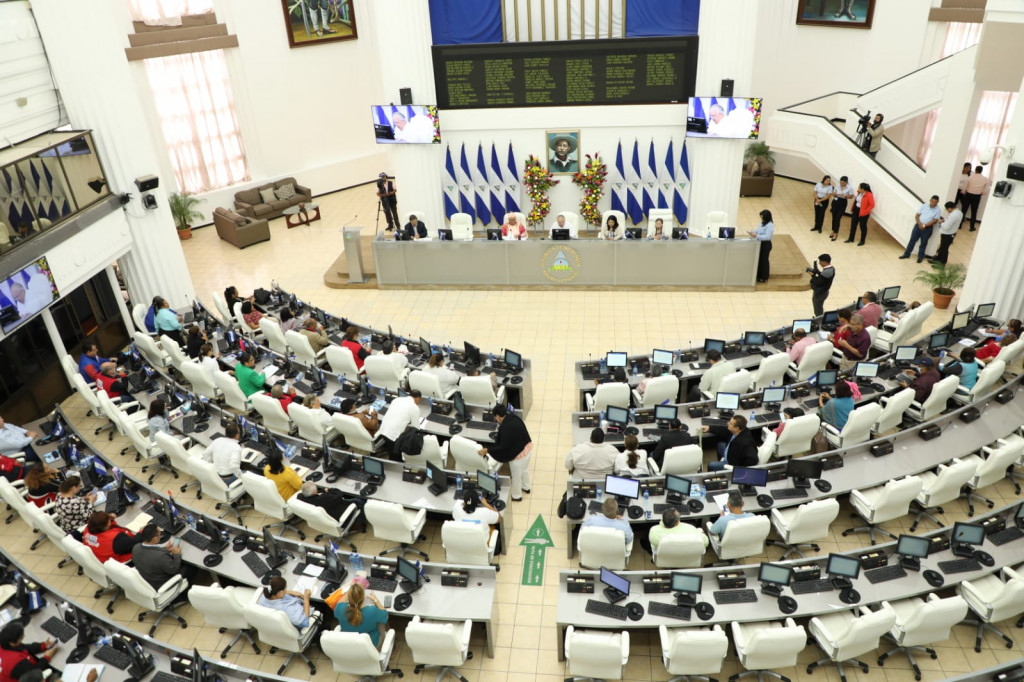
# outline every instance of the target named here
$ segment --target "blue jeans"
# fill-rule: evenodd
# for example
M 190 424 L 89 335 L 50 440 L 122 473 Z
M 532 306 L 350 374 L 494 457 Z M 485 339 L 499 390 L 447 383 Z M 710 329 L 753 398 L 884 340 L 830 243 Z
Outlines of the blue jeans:
M 724 470 L 727 463 L 723 460 L 719 460 L 708 464 L 707 469 L 709 472 L 722 471 Z
M 915 244 L 920 240 L 920 245 L 918 253 L 917 261 L 922 262 L 925 256 L 926 247 L 932 233 L 934 226 L 930 226 L 926 228 L 921 228 L 915 224 L 911 236 L 910 240 L 903 255 L 905 257 L 909 257 L 912 253 Z

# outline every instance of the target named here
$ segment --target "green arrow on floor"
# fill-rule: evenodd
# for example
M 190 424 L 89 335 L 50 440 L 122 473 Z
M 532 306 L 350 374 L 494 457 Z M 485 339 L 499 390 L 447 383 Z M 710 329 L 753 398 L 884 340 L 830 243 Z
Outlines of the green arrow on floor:
M 542 586 L 546 553 L 546 548 L 555 546 L 542 517 L 539 513 L 536 519 L 524 536 L 519 545 L 526 547 L 526 554 L 524 558 L 521 585 Z

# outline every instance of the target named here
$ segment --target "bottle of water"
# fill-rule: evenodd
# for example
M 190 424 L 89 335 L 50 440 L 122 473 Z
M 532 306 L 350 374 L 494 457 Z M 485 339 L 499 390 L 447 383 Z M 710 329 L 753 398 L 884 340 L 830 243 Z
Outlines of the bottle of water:
M 710 226 L 708 226 L 706 235 L 706 239 L 710 240 L 712 237 L 711 233 Z
M 494 361 L 494 357 L 493 353 L 489 353 L 488 358 L 487 367 L 489 368 L 493 366 Z
M 428 396 L 428 406 L 432 409 L 434 406 L 434 400 L 432 396 Z
M 755 422 L 755 411 L 751 410 L 749 418 L 748 425 L 753 425 Z
M 188 527 L 194 530 L 196 529 L 196 523 L 193 514 L 189 513 L 186 518 Z
M 456 475 L 456 490 L 457 494 L 461 494 L 463 487 L 463 480 L 461 474 Z
M 650 502 L 650 492 L 648 488 L 645 488 L 643 494 L 643 508 L 647 519 L 651 519 L 652 515 L 651 507 Z
M 96 645 L 100 647 L 112 645 L 111 644 L 114 638 L 110 635 L 103 635 L 97 640 Z
M 601 373 L 604 374 L 607 370 L 607 362 L 606 357 L 602 357 L 599 361 L 599 368 Z
M 601 502 L 603 498 L 603 490 L 601 485 L 596 486 L 596 498 L 597 502 Z
M 359 573 L 363 571 L 363 564 L 361 555 L 353 551 L 350 555 L 350 565 L 354 574 Z
M 632 373 L 634 377 L 638 377 L 638 367 L 636 361 L 633 361 L 632 366 Z

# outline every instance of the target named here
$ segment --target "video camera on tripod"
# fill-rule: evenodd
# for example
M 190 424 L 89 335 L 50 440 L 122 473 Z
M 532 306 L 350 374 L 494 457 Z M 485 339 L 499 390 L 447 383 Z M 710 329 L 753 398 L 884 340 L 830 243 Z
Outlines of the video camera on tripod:
M 871 113 L 870 109 L 866 114 L 861 115 L 856 108 L 852 108 L 850 111 L 858 116 L 858 125 L 856 133 L 856 143 L 859 148 L 866 148 L 869 143 L 868 134 L 868 128 L 871 122 Z
M 382 209 L 389 225 L 385 228 L 387 232 L 401 227 L 398 223 L 397 206 L 397 201 L 394 191 L 394 186 L 390 187 L 390 192 L 387 184 L 389 180 L 393 179 L 386 171 L 382 171 L 378 176 L 376 183 L 378 202 L 376 221 L 376 231 L 379 231 L 379 222 Z

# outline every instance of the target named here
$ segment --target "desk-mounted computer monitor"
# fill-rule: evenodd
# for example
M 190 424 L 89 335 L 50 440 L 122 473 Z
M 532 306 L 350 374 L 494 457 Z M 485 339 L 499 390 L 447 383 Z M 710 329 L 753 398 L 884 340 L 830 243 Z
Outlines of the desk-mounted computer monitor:
M 732 484 L 738 486 L 741 493 L 747 496 L 757 494 L 756 488 L 767 486 L 768 470 L 763 468 L 734 467 L 732 470 Z
M 677 572 L 673 571 L 671 575 L 671 589 L 675 594 L 678 605 L 694 605 L 696 602 L 696 598 L 702 589 L 702 575 L 696 574 Z
M 489 241 L 502 241 L 502 233 L 501 228 L 488 228 L 486 231 L 486 239 Z
M 749 347 L 756 347 L 765 345 L 766 336 L 766 332 L 754 332 L 746 331 L 743 336 L 743 345 Z
M 626 239 L 635 240 L 639 240 L 643 238 L 643 228 L 637 227 L 628 227 L 625 229 L 624 238 Z
M 517 372 L 523 369 L 522 357 L 520 353 L 505 348 L 503 358 L 506 365 L 510 367 L 513 371 Z
M 282 550 L 277 540 L 265 526 L 263 529 L 263 543 L 267 552 L 267 564 L 272 570 L 285 563 L 288 559 L 287 555 Z
M 721 239 L 730 240 L 735 239 L 736 231 L 736 227 L 718 227 L 718 238 Z
M 628 408 L 617 406 L 608 405 L 605 411 L 606 419 L 609 423 L 622 428 L 626 427 L 629 421 L 629 412 Z
M 823 314 L 821 324 L 823 327 L 830 326 L 834 326 L 839 324 L 839 320 L 838 311 L 828 311 Z
M 428 341 L 421 336 L 419 340 L 420 352 L 421 354 L 429 358 L 433 353 L 433 349 L 429 341 Z
M 950 329 L 952 333 L 956 333 L 964 331 L 969 326 L 971 318 L 971 311 L 959 312 L 954 315 L 950 323 Z
M 739 408 L 740 393 L 717 392 L 716 397 L 716 409 L 720 410 L 723 417 L 727 414 L 732 415 L 730 414 Z
M 911 535 L 900 535 L 897 544 L 896 552 L 901 558 L 901 565 L 906 569 L 920 571 L 920 559 L 927 557 L 929 553 L 931 544 L 927 538 L 919 537 Z
M 412 563 L 401 557 L 396 557 L 397 567 L 397 574 L 400 579 L 400 586 L 403 591 L 407 593 L 413 592 L 421 587 L 421 578 L 420 573 L 415 564 Z
M 786 400 L 787 389 L 784 385 L 777 387 L 771 387 L 763 389 L 761 399 L 763 408 L 767 409 L 772 408 L 777 410 L 781 404 Z
M 446 471 L 431 462 L 427 462 L 426 467 L 426 474 L 432 483 L 430 487 L 440 491 L 438 494 L 442 494 L 448 488 L 448 476 Z
M 635 479 L 616 476 L 610 474 L 606 474 L 605 485 L 605 493 L 609 495 L 614 495 L 621 502 L 628 503 L 629 500 L 636 500 L 639 496 L 640 482 Z
M 627 352 L 615 352 L 613 351 L 606 354 L 606 364 L 609 369 L 616 368 L 625 368 L 627 364 Z
M 442 228 L 438 230 L 438 237 L 439 241 L 453 241 L 453 230 L 448 228 Z
M 477 470 L 477 484 L 486 499 L 492 503 L 498 498 L 500 486 L 498 477 L 481 470 Z
M 672 229 L 671 236 L 673 240 L 688 240 L 689 236 L 689 229 L 687 228 L 674 227 Z
M 654 409 L 654 415 L 656 422 L 660 425 L 664 423 L 670 422 L 678 417 L 678 407 L 675 405 L 656 405 Z
M 651 362 L 660 365 L 668 367 L 672 365 L 674 361 L 674 355 L 672 351 L 660 349 L 653 349 L 652 358 Z
M 935 354 L 949 345 L 951 334 L 941 332 L 933 334 L 929 337 L 928 348 L 930 354 Z
M 470 419 L 468 408 L 460 391 L 456 391 L 452 396 L 453 407 L 456 414 L 456 421 L 462 423 L 469 421 Z
M 464 352 L 466 365 L 474 367 L 481 365 L 481 356 L 480 349 L 471 343 L 464 341 Z
M 918 352 L 918 347 L 909 345 L 907 346 L 898 346 L 895 355 L 895 362 L 906 366 L 913 362 L 917 358 Z
M 690 480 L 671 474 L 667 474 L 665 482 L 666 497 L 670 504 L 677 504 L 681 503 L 683 499 L 689 497 L 692 484 Z
M 777 597 L 781 596 L 782 588 L 787 586 L 791 583 L 793 571 L 791 567 L 765 562 L 761 562 L 759 570 L 758 578 L 761 585 L 761 592 L 773 596 Z
M 854 376 L 856 380 L 866 380 L 876 378 L 878 374 L 879 367 L 878 363 L 870 362 L 859 362 L 855 365 Z
M 956 522 L 954 525 L 951 537 L 951 544 L 954 554 L 961 556 L 973 556 L 975 546 L 983 545 L 985 537 L 984 526 L 970 523 Z
M 897 300 L 900 293 L 901 287 L 898 285 L 894 286 L 890 286 L 883 289 L 880 298 L 882 302 Z
M 630 589 L 630 583 L 628 579 L 602 566 L 600 569 L 600 581 L 607 586 L 603 592 L 611 603 L 615 603 L 628 597 Z
M 798 319 L 793 321 L 792 327 L 792 331 L 795 333 L 798 329 L 802 329 L 805 333 L 809 334 L 812 330 L 812 320 L 808 319 Z
M 832 579 L 833 586 L 845 591 L 852 588 L 852 581 L 859 577 L 861 569 L 861 562 L 859 558 L 840 554 L 831 553 L 829 555 L 826 567 L 826 572 Z
M 319 578 L 325 582 L 336 585 L 341 583 L 344 579 L 346 575 L 346 571 L 342 566 L 338 556 L 336 548 L 331 541 L 324 545 L 325 567 Z
M 832 388 L 836 383 L 838 379 L 838 370 L 820 370 L 816 376 L 816 382 L 818 390 L 821 391 Z
M 378 485 L 384 481 L 385 475 L 383 461 L 368 456 L 363 458 L 362 462 L 364 472 L 368 475 L 370 483 Z
M 725 344 L 724 340 L 706 338 L 704 344 L 703 350 L 705 355 L 712 350 L 716 350 L 720 353 L 724 352 Z
M 552 240 L 561 241 L 570 240 L 571 236 L 570 228 L 556 228 L 551 229 L 551 236 Z M 500 240 L 500 228 L 498 231 Z
M 1024 504 L 1019 505 L 1014 516 L 1014 522 L 1017 527 L 1020 528 L 1024 527 Z
M 980 319 L 990 318 L 993 316 L 995 308 L 995 303 L 986 303 L 978 305 L 974 313 L 974 319 Z
M 801 488 L 809 488 L 811 484 L 809 479 L 817 479 L 821 478 L 823 471 L 823 463 L 821 459 L 789 458 L 786 465 L 786 476 L 793 481 L 794 487 Z

